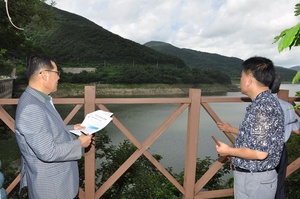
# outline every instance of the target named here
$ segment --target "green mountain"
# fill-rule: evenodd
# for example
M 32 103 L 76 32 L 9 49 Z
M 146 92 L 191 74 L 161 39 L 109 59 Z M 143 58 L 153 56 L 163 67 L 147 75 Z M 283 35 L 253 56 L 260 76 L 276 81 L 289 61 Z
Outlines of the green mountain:
M 41 27 L 39 23 L 31 22 L 25 29 L 25 34 L 28 40 L 39 46 L 49 54 L 56 58 L 60 67 L 93 67 L 96 69 L 95 73 L 71 74 L 61 74 L 65 77 L 60 80 L 65 82 L 78 83 L 97 82 L 115 84 L 119 83 L 126 84 L 154 84 L 158 83 L 171 84 L 187 84 L 195 87 L 200 84 L 215 84 L 230 85 L 231 81 L 229 76 L 219 71 L 213 70 L 192 69 L 186 65 L 184 61 L 177 57 L 164 54 L 146 46 L 121 37 L 106 30 L 94 23 L 80 16 L 49 6 L 45 5 L 52 13 L 49 20 L 53 24 L 46 27 Z
M 188 49 L 183 48 L 179 48 L 167 43 L 156 41 L 151 41 L 144 44 L 144 45 L 167 55 L 174 56 L 179 58 L 184 61 L 186 65 L 193 68 L 210 69 L 217 70 L 221 71 L 231 77 L 232 80 L 237 80 L 240 78 L 241 70 L 241 65 L 244 60 L 234 57 L 228 57 L 217 54 L 210 53 L 204 52 Z M 292 70 L 278 66 L 276 68 L 277 72 L 281 75 L 283 81 L 291 81 L 295 74 L 296 74 L 294 70 Z
M 127 39 L 123 38 L 104 29 L 98 25 L 81 16 L 58 9 L 45 4 L 52 12 L 52 26 L 45 28 L 40 28 L 38 24 L 32 23 L 25 28 L 25 35 L 46 50 L 61 63 L 75 66 L 79 66 L 80 64 L 89 65 L 95 64 L 98 65 L 103 63 L 110 64 L 120 63 L 125 64 L 127 63 L 132 64 L 164 64 L 173 65 L 179 67 L 186 67 L 185 63 L 181 60 L 175 57 L 167 56 L 152 49 Z
M 300 66 L 294 66 L 289 69 L 299 71 L 300 70 Z
M 103 81 L 117 83 L 127 82 L 128 83 L 191 83 L 196 84 L 203 83 L 224 82 L 228 83 L 232 80 L 239 80 L 241 71 L 241 64 L 243 60 L 234 57 L 230 57 L 187 49 L 181 49 L 163 42 L 149 42 L 143 45 L 121 37 L 106 30 L 100 26 L 81 16 L 61 10 L 45 4 L 47 10 L 51 11 L 50 22 L 47 27 L 42 27 L 34 21 L 25 28 L 25 34 L 29 41 L 32 41 L 43 49 L 46 53 L 50 54 L 57 59 L 58 65 L 66 67 L 97 67 L 97 77 L 90 78 L 85 81 L 98 81 L 99 77 Z M 288 69 L 281 68 L 280 71 L 284 80 L 290 81 L 296 72 Z

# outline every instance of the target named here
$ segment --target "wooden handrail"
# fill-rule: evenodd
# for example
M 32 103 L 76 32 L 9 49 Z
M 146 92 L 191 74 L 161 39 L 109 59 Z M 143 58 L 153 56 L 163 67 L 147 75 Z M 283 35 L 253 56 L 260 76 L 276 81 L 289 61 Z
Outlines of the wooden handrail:
M 202 97 L 200 89 L 190 89 L 188 97 L 178 98 L 96 98 L 96 91 L 95 86 L 85 86 L 85 98 L 53 98 L 54 104 L 71 104 L 75 106 L 63 121 L 68 124 L 83 106 L 85 115 L 93 111 L 97 108 L 107 111 L 109 111 L 105 105 L 110 104 L 178 104 L 178 106 L 146 140 L 142 143 L 137 140 L 134 136 L 120 121 L 116 116 L 113 116 L 113 124 L 138 148 L 111 176 L 98 190 L 95 190 L 95 147 L 93 146 L 85 152 L 85 161 L 84 165 L 85 179 L 85 188 L 79 187 L 79 196 L 81 199 L 100 198 L 126 171 L 139 157 L 143 155 L 182 193 L 184 199 L 213 198 L 233 196 L 233 189 L 229 189 L 208 191 L 204 191 L 203 188 L 207 183 L 223 165 L 227 161 L 227 157 L 220 157 L 216 162 L 212 164 L 208 171 L 195 181 L 198 145 L 198 140 L 200 124 L 200 110 L 201 105 L 214 122 L 221 121 L 219 117 L 211 107 L 209 103 L 243 103 L 252 101 L 246 97 Z M 185 168 L 183 186 L 151 155 L 148 149 L 164 132 L 172 123 L 179 116 L 187 109 L 188 115 Z M 17 105 L 19 99 L 0 99 L 0 118 L 13 132 L 14 128 L 14 118 L 9 115 L 3 107 L 6 105 Z M 300 100 L 299 98 L 293 97 L 288 97 L 288 91 L 282 90 L 278 96 L 292 104 Z M 287 176 L 299 169 L 300 165 L 300 157 L 287 167 Z M 20 176 L 18 175 L 6 190 L 9 195 L 12 190 L 20 181 Z M 232 144 L 236 140 L 232 135 L 224 132 L 224 134 Z

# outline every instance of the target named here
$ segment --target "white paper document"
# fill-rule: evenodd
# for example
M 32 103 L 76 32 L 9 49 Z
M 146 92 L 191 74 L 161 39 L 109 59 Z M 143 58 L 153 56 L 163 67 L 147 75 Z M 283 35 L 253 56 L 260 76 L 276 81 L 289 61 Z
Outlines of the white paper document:
M 85 126 L 86 128 L 82 130 L 73 130 L 69 131 L 77 135 L 81 135 L 82 133 L 82 132 L 88 135 L 92 134 L 102 129 L 109 124 L 112 119 L 112 117 L 113 113 L 100 110 L 98 110 L 91 113 L 87 114 L 84 120 L 81 125 L 81 126 Z

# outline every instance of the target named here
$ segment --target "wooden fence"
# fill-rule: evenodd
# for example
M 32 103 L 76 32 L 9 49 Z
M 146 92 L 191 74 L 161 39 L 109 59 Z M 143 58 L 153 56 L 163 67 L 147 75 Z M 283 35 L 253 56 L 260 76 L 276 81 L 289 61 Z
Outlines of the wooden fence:
M 63 119 L 67 125 L 83 106 L 85 115 L 96 110 L 97 106 L 100 110 L 109 111 L 106 106 L 108 104 L 178 104 L 178 106 L 144 142 L 138 141 L 134 136 L 120 121 L 115 115 L 112 121 L 128 139 L 135 145 L 137 149 L 110 177 L 100 188 L 96 190 L 95 181 L 95 146 L 92 146 L 90 150 L 85 153 L 84 157 L 85 161 L 84 165 L 85 183 L 85 188 L 79 187 L 79 197 L 82 199 L 100 198 L 126 171 L 142 154 L 182 193 L 184 199 L 216 198 L 221 197 L 233 196 L 233 189 L 227 189 L 206 191 L 202 189 L 207 183 L 218 171 L 223 165 L 227 161 L 227 157 L 221 157 L 215 162 L 211 166 L 203 176 L 199 179 L 195 180 L 196 173 L 196 169 L 200 122 L 200 111 L 201 105 L 215 122 L 222 121 L 211 107 L 209 103 L 237 103 L 250 102 L 250 99 L 246 97 L 201 97 L 201 89 L 189 89 L 189 97 L 177 98 L 96 98 L 96 91 L 95 86 L 85 86 L 85 98 L 57 98 L 53 99 L 54 104 L 75 105 L 71 112 Z M 151 145 L 157 140 L 179 115 L 186 109 L 188 110 L 187 120 L 185 165 L 184 170 L 184 181 L 182 185 L 156 160 L 148 150 Z M 19 99 L 0 99 L 0 118 L 10 129 L 14 130 L 14 120 L 5 110 L 2 106 L 9 105 L 16 105 Z M 288 91 L 284 90 L 279 92 L 279 97 L 292 103 L 300 101 L 298 98 L 288 97 Z M 300 157 L 288 166 L 287 175 L 288 176 L 300 167 Z M 8 195 L 19 182 L 20 176 L 18 175 L 12 183 L 6 189 Z M 232 144 L 236 139 L 230 134 L 225 134 Z

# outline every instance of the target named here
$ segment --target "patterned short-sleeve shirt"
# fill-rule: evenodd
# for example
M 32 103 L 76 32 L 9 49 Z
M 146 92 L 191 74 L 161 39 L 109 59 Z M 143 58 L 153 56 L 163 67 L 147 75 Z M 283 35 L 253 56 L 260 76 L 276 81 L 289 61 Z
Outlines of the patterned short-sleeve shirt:
M 284 141 L 284 117 L 282 109 L 277 99 L 273 96 L 269 90 L 263 92 L 258 95 L 246 109 L 245 117 L 239 128 L 239 133 L 236 140 L 235 144 L 235 148 L 239 148 L 244 147 L 268 153 L 268 157 L 263 160 L 249 160 L 237 157 L 232 157 L 232 163 L 234 167 L 238 167 L 252 171 L 263 171 L 273 169 L 278 165 L 283 147 Z

